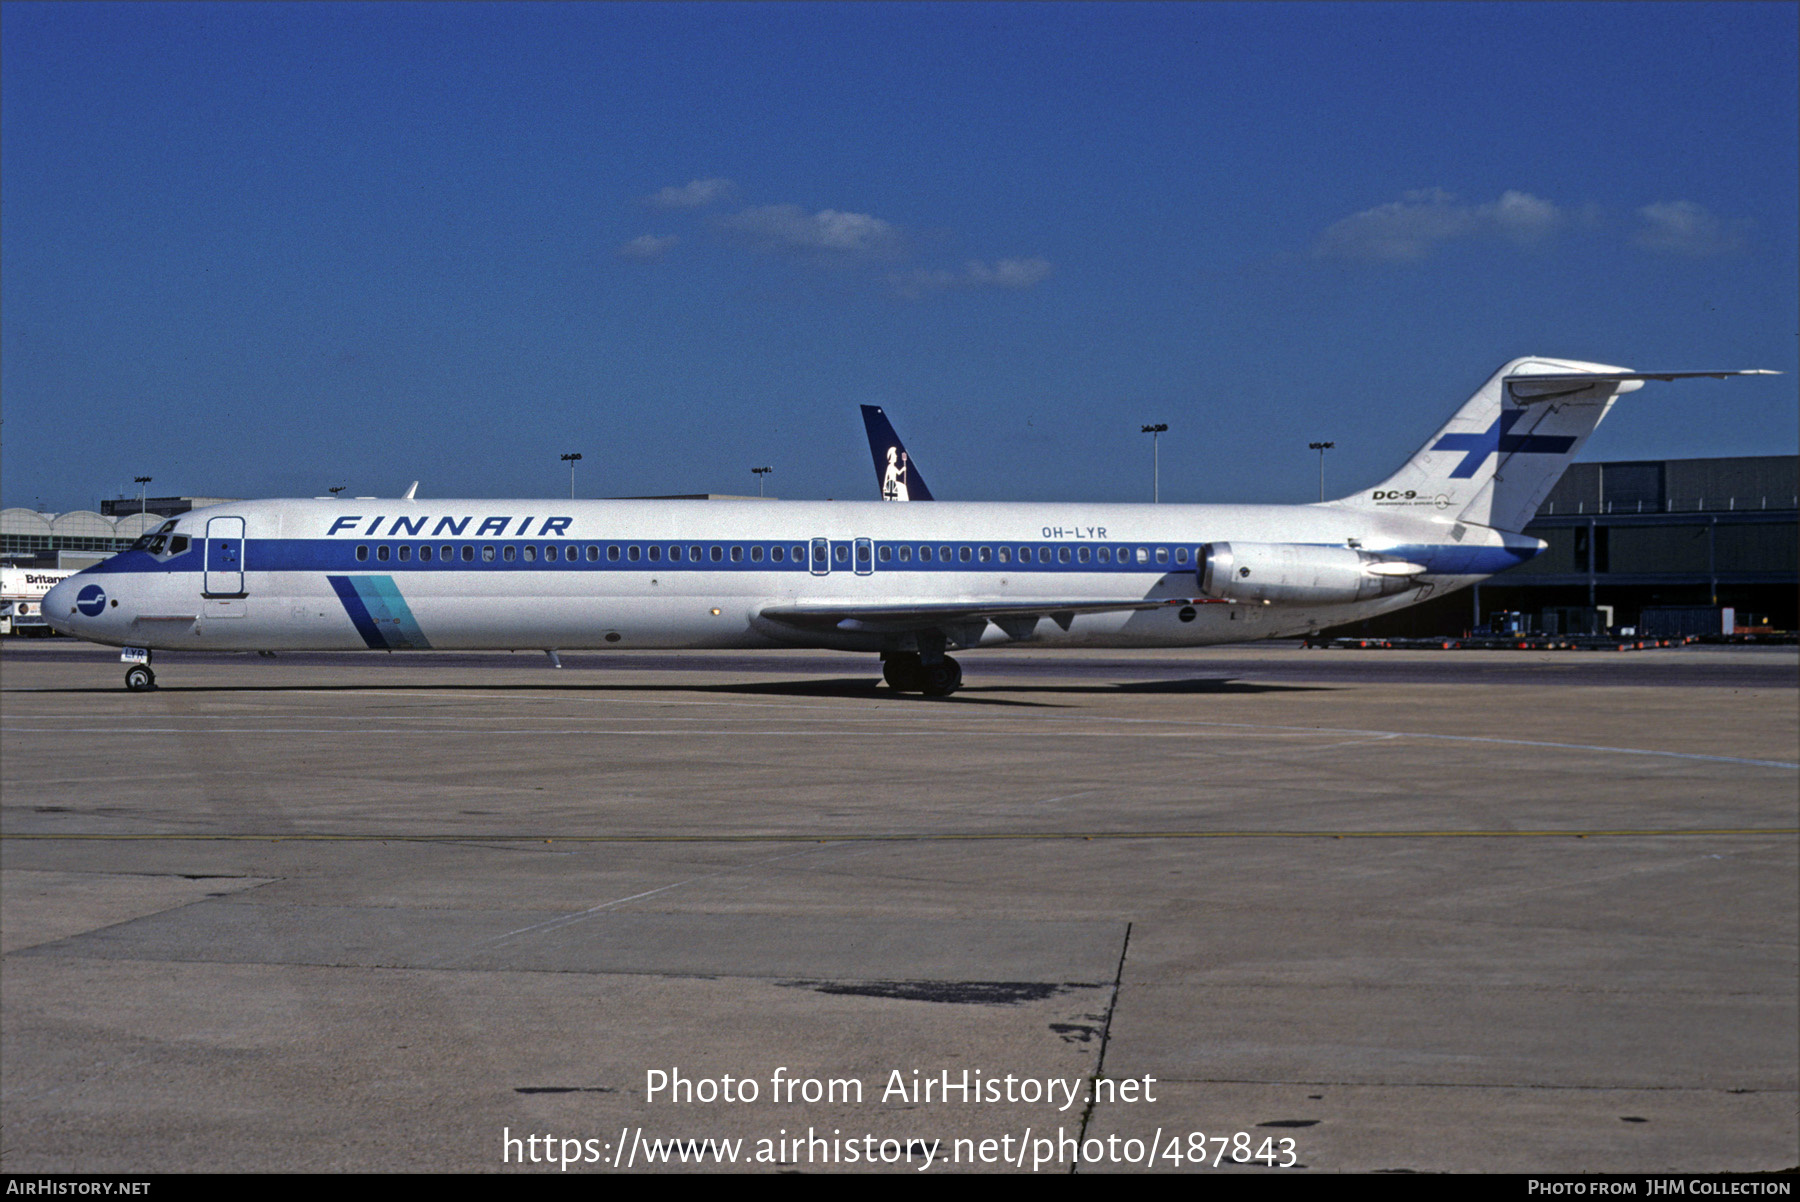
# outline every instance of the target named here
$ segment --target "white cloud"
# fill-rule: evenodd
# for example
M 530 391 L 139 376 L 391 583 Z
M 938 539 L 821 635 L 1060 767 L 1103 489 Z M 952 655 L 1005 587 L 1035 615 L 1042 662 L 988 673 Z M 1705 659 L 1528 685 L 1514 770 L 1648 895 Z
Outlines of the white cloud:
M 1038 257 L 970 259 L 959 268 L 905 268 L 916 261 L 914 240 L 905 228 L 871 214 L 832 209 L 810 210 L 795 204 L 767 204 L 709 216 L 706 226 L 751 252 L 787 258 L 812 267 L 830 267 L 870 273 L 869 279 L 884 279 L 899 294 L 914 298 L 954 290 L 1028 290 L 1043 282 L 1053 271 L 1048 260 Z M 729 180 L 705 180 L 667 189 L 648 200 L 663 208 L 694 207 L 717 198 L 730 188 Z M 644 262 L 660 259 L 678 240 L 673 236 L 643 235 L 617 248 L 619 257 Z
M 1051 271 L 1051 263 L 1041 258 L 995 260 L 991 265 L 971 260 L 964 271 L 973 286 L 987 286 L 1010 289 L 1023 289 L 1032 287 L 1046 279 Z
M 681 187 L 666 187 L 646 198 L 644 202 L 654 207 L 668 209 L 696 209 L 706 207 L 729 196 L 734 190 L 733 180 L 720 178 L 693 181 Z
M 777 254 L 796 254 L 840 261 L 895 257 L 903 250 L 903 237 L 898 227 L 872 215 L 826 210 L 810 214 L 792 203 L 751 208 L 719 220 L 721 226 L 746 240 L 754 249 Z
M 1519 191 L 1508 190 L 1492 205 L 1481 206 L 1477 211 L 1478 219 L 1489 223 L 1505 235 L 1521 243 L 1537 242 L 1553 234 L 1563 224 L 1564 218 L 1559 209 L 1551 203 Z
M 1742 247 L 1749 222 L 1742 220 L 1724 221 L 1696 202 L 1682 200 L 1649 204 L 1636 210 L 1643 223 L 1635 237 L 1638 245 L 1650 250 L 1693 257 L 1705 257 L 1730 253 Z
M 646 234 L 628 241 L 617 248 L 616 254 L 621 258 L 634 261 L 647 262 L 658 260 L 680 240 L 677 235 L 658 236 Z
M 1315 255 L 1328 258 L 1406 262 L 1422 260 L 1443 244 L 1457 239 L 1499 236 L 1524 246 L 1540 242 L 1557 232 L 1567 218 L 1554 204 L 1520 191 L 1508 190 L 1495 202 L 1478 205 L 1461 204 L 1454 195 L 1438 188 L 1405 193 L 1402 200 L 1367 209 L 1329 226 L 1315 246 Z
M 977 260 L 968 261 L 960 272 L 943 269 L 922 269 L 890 275 L 890 282 L 900 295 L 915 299 L 934 293 L 957 289 L 996 289 L 1025 290 L 1042 282 L 1052 273 L 1052 265 L 1042 257 L 999 260 L 990 263 Z

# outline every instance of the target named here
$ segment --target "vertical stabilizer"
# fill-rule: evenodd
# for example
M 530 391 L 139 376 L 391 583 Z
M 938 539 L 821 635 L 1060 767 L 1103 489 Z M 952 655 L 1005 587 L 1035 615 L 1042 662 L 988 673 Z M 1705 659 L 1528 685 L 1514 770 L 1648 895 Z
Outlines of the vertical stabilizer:
M 933 497 L 894 429 L 880 407 L 865 405 L 861 408 L 882 499 L 897 501 L 933 501 Z
M 1643 379 L 1626 369 L 1590 363 L 1530 357 L 1513 360 L 1500 368 L 1400 470 L 1377 487 L 1340 499 L 1334 504 L 1446 517 L 1509 531 L 1521 531 L 1619 395 L 1642 387 Z

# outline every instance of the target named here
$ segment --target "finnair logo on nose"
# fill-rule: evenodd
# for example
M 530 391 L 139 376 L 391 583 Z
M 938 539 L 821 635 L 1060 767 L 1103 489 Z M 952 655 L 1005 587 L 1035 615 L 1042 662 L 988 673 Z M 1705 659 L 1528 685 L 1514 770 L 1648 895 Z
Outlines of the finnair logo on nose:
M 96 584 L 90 584 L 81 590 L 77 597 L 76 609 L 85 616 L 96 617 L 106 608 L 106 597 L 102 587 Z
M 1572 436 L 1511 435 L 1510 430 L 1524 415 L 1524 410 L 1509 410 L 1501 413 L 1492 426 L 1480 433 L 1446 435 L 1432 446 L 1432 450 L 1455 450 L 1467 452 L 1463 460 L 1450 474 L 1450 478 L 1468 478 L 1475 475 L 1490 454 L 1508 455 L 1518 453 L 1563 454 L 1576 442 Z

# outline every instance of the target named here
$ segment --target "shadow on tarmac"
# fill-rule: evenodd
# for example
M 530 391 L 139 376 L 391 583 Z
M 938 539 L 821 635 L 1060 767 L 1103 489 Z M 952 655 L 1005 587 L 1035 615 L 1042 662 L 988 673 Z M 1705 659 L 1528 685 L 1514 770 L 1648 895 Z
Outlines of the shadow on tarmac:
M 398 692 L 439 693 L 508 691 L 580 694 L 648 694 L 691 693 L 789 697 L 862 698 L 1061 709 L 1049 701 L 1016 700 L 984 694 L 1099 695 L 1234 695 L 1334 691 L 1330 686 L 1255 683 L 1222 678 L 1199 678 L 1111 683 L 1005 684 L 966 686 L 947 698 L 898 693 L 867 677 L 700 685 L 663 685 L 612 683 L 411 683 L 248 685 L 159 684 L 155 692 L 173 694 L 280 693 L 293 692 Z M 120 686 L 5 690 L 41 694 L 86 695 L 127 692 Z

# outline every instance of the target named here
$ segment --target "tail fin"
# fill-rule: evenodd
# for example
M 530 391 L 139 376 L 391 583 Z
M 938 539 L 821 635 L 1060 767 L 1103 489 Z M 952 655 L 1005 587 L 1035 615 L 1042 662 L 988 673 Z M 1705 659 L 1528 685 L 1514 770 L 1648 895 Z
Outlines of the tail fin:
M 1467 523 L 1520 532 L 1619 396 L 1642 387 L 1644 380 L 1776 373 L 1756 371 L 1642 373 L 1595 363 L 1529 357 L 1512 360 L 1495 373 L 1408 463 L 1381 485 L 1334 502 L 1349 507 L 1441 514 Z
M 904 446 L 880 407 L 865 405 L 861 408 L 881 496 L 885 500 L 908 501 L 930 501 L 934 499 L 922 476 L 911 462 Z

